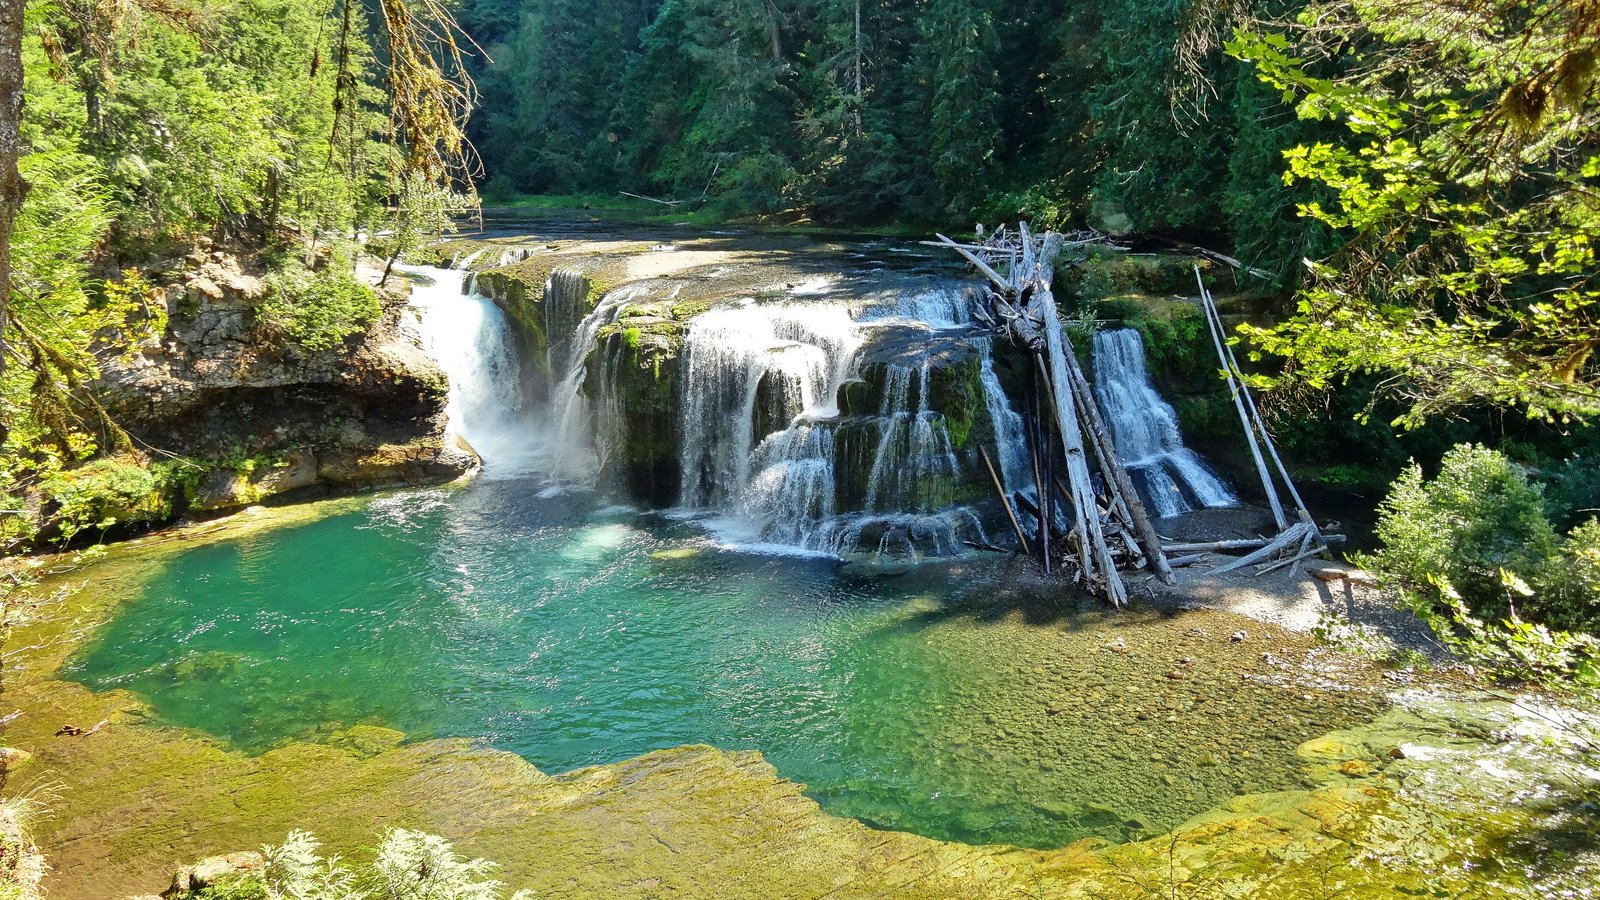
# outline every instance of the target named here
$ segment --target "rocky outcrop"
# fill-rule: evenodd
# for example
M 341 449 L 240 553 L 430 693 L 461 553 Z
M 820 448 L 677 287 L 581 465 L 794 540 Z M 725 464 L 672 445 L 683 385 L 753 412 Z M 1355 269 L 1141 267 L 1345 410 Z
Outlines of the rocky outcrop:
M 680 457 L 681 444 L 679 360 L 683 347 L 684 321 L 670 301 L 626 306 L 616 322 L 601 329 L 586 372 L 585 393 L 601 407 L 597 418 L 598 438 L 607 451 L 602 460 L 601 478 L 623 490 L 629 496 L 662 508 L 676 503 L 681 483 Z
M 167 329 L 158 342 L 137 347 L 105 364 L 94 391 L 120 425 L 156 458 L 179 457 L 186 495 L 173 504 L 173 511 L 219 512 L 279 497 L 454 480 L 476 462 L 468 449 L 446 443 L 444 410 L 448 388 L 445 376 L 403 324 L 403 298 L 385 294 L 380 319 L 333 349 L 309 350 L 264 334 L 255 314 L 268 289 L 256 260 L 198 248 L 165 279 Z

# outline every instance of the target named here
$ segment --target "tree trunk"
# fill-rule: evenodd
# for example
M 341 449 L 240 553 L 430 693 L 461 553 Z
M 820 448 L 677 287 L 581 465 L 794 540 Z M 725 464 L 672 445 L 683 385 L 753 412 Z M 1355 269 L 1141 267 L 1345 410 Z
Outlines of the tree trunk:
M 20 131 L 23 103 L 23 81 L 22 48 L 24 0 L 0 0 L 0 371 L 7 365 L 8 352 L 5 336 L 9 326 L 11 281 L 11 241 L 15 218 L 22 205 L 25 189 L 17 165 L 21 150 Z
M 853 119 L 855 135 L 859 137 L 862 133 L 863 76 L 861 10 L 861 0 L 855 0 L 854 9 L 854 88 Z

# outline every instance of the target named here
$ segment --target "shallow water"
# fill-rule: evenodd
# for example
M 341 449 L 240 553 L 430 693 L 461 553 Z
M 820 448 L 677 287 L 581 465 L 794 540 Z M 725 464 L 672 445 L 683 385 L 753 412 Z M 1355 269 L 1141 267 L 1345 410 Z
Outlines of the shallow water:
M 1047 627 L 960 603 L 949 568 L 897 577 L 856 574 L 832 561 L 726 552 L 709 546 L 692 524 L 616 510 L 596 511 L 584 495 L 547 495 L 535 481 L 511 479 L 395 496 L 309 524 L 206 545 L 176 556 L 100 630 L 66 673 L 96 689 L 127 688 L 149 700 L 159 721 L 204 730 L 253 753 L 361 723 L 393 726 L 411 737 L 469 737 L 515 752 L 553 773 L 689 743 L 758 750 L 831 812 L 954 841 L 1050 847 L 1090 835 L 1120 841 L 1165 828 L 1236 793 L 1298 786 L 1295 743 L 1370 712 L 1348 699 L 1253 683 L 1239 674 L 1258 664 L 1259 647 L 1239 649 L 1190 620 L 1043 610 Z

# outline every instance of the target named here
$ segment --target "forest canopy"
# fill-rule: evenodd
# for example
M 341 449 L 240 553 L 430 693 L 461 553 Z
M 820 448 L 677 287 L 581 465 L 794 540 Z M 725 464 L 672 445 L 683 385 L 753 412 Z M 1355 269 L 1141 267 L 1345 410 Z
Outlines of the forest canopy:
M 1223 21 L 1192 22 L 1196 9 L 1186 0 L 1062 4 L 1037 0 L 800 0 L 796 3 L 676 1 L 466 0 L 460 18 L 487 51 L 473 66 L 484 101 L 472 132 L 485 160 L 486 196 L 633 192 L 694 202 L 706 197 L 727 212 L 755 213 L 799 209 L 825 223 L 934 222 L 952 227 L 1021 213 L 1043 226 L 1085 223 L 1112 233 L 1185 235 L 1236 248 L 1242 260 L 1288 279 L 1303 255 L 1321 252 L 1327 230 L 1296 216 L 1296 188 L 1283 184 L 1281 149 L 1325 132 L 1324 124 L 1299 120 L 1291 104 L 1210 41 L 1200 52 L 1184 54 L 1179 39 L 1187 27 L 1222 29 Z

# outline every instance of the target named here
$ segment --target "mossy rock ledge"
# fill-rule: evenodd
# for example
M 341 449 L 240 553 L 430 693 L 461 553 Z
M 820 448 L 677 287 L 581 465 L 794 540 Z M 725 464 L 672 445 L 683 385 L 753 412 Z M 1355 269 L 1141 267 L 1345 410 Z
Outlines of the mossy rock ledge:
M 266 332 L 256 312 L 268 292 L 260 259 L 198 247 L 149 276 L 163 287 L 168 323 L 162 336 L 107 361 L 90 389 L 139 447 L 154 449 L 150 459 L 136 453 L 121 464 L 145 467 L 161 479 L 159 502 L 122 503 L 110 516 L 119 530 L 161 524 L 187 512 L 213 514 L 267 501 L 383 487 L 448 482 L 471 470 L 478 462 L 470 449 L 445 437 L 448 379 L 403 325 L 404 295 L 385 292 L 380 317 L 333 348 L 312 350 Z M 81 494 L 108 472 L 65 473 L 56 496 L 38 498 L 42 538 L 60 526 L 48 519 L 64 492 Z
M 676 503 L 681 482 L 680 368 L 686 322 L 677 318 L 672 302 L 659 301 L 625 307 L 617 321 L 602 328 L 589 358 L 583 390 L 596 407 L 597 440 L 610 451 L 603 454 L 601 481 L 618 487 L 630 497 L 662 508 Z

